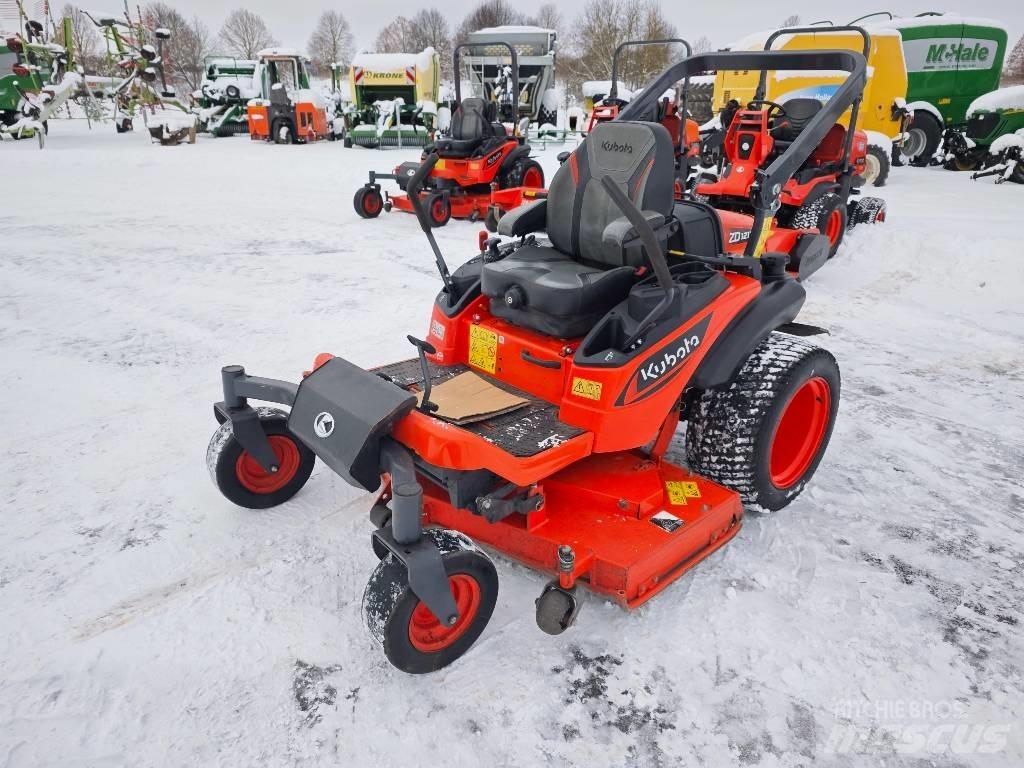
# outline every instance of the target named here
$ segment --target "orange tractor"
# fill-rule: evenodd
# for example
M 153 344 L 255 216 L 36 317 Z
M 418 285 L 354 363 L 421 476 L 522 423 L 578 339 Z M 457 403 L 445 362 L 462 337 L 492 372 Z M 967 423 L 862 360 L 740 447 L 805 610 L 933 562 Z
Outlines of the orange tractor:
M 310 87 L 307 65 L 309 61 L 292 49 L 273 48 L 260 51 L 254 78 L 260 81 L 261 97 L 250 100 L 247 107 L 247 117 L 250 139 L 268 141 L 280 144 L 307 143 L 329 137 L 330 129 L 326 109 L 318 95 Z

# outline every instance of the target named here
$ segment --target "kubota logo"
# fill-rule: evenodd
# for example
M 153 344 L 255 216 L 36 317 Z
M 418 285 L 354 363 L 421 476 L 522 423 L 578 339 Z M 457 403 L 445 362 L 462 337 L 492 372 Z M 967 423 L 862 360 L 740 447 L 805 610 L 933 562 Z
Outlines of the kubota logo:
M 708 315 L 693 326 L 664 344 L 661 348 L 643 360 L 616 402 L 617 406 L 627 405 L 654 394 L 671 381 L 683 370 L 686 363 L 693 358 L 706 337 L 712 316 Z
M 601 146 L 605 151 L 612 152 L 626 153 L 633 154 L 633 149 L 632 145 L 626 144 L 619 144 L 618 142 L 604 141 Z

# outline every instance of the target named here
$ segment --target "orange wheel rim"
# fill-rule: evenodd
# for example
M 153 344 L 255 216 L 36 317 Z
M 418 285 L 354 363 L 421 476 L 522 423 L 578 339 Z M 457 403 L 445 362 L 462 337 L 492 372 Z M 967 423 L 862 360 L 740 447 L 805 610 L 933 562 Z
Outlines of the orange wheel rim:
M 534 167 L 530 167 L 523 176 L 523 186 L 529 188 L 541 188 L 543 185 L 543 179 L 541 171 Z
M 267 473 L 248 452 L 243 451 L 236 461 L 235 469 L 238 481 L 248 491 L 258 494 L 269 494 L 281 490 L 296 476 L 300 462 L 300 456 L 298 448 L 292 439 L 281 435 L 270 435 L 268 440 L 276 458 L 276 462 L 279 468 L 276 473 Z
M 826 227 L 826 235 L 833 246 L 837 243 L 842 230 L 842 215 L 840 209 L 834 209 L 829 216 Z
M 459 617 L 454 625 L 446 626 L 421 602 L 417 602 L 409 621 L 409 638 L 412 645 L 416 650 L 427 653 L 438 652 L 450 646 L 464 635 L 473 622 L 481 602 L 481 589 L 476 579 L 468 574 L 454 574 L 449 577 L 449 584 L 458 609 Z
M 787 402 L 771 440 L 769 467 L 771 482 L 777 487 L 783 489 L 793 486 L 804 476 L 818 453 L 827 433 L 831 412 L 831 397 L 829 383 L 823 377 L 813 377 L 802 384 Z

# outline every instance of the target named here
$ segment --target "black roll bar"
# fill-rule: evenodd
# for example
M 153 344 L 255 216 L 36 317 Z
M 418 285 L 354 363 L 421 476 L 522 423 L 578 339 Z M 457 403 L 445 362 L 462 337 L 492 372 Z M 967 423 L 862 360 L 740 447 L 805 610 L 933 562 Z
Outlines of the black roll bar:
M 848 107 L 854 106 L 848 138 L 846 173 L 849 174 L 849 146 L 856 121 L 856 107 L 860 102 L 866 82 L 866 58 L 853 50 L 831 50 L 775 51 L 732 51 L 698 54 L 671 65 L 643 89 L 619 114 L 619 120 L 645 120 L 661 94 L 673 84 L 694 75 L 725 70 L 843 70 L 851 73 L 791 144 L 767 169 L 759 170 L 751 195 L 751 202 L 755 211 L 755 222 L 744 254 L 753 257 L 761 246 L 761 236 L 766 220 L 775 215 L 783 186 L 810 156 Z
M 618 70 L 619 57 L 623 50 L 629 47 L 640 47 L 665 44 L 666 45 L 677 44 L 682 45 L 685 49 L 687 58 L 692 56 L 692 48 L 687 40 L 680 38 L 668 38 L 666 39 L 638 40 L 626 41 L 617 46 L 613 54 L 611 77 L 611 84 L 607 98 L 612 99 L 617 98 Z
M 772 33 L 767 39 L 764 46 L 764 51 L 770 51 L 775 40 L 787 34 L 812 34 L 822 32 L 822 27 L 803 27 L 781 28 Z M 847 25 L 833 26 L 825 30 L 829 33 L 836 32 L 855 32 L 861 35 L 864 41 L 862 52 L 865 59 L 870 56 L 871 38 L 867 31 L 860 26 Z M 755 95 L 755 100 L 763 100 L 765 96 L 767 75 L 767 70 L 761 70 L 758 86 Z

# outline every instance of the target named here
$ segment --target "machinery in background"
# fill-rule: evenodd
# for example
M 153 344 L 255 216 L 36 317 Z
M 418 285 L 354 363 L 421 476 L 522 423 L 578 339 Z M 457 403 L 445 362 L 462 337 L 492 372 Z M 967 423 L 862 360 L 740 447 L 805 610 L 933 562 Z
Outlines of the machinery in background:
M 201 129 L 215 136 L 229 136 L 248 132 L 246 106 L 249 100 L 260 96 L 260 86 L 255 76 L 259 61 L 220 55 L 205 57 L 203 64 L 203 76 L 200 86 L 193 94 L 199 105 L 199 121 Z
M 269 48 L 258 52 L 254 78 L 259 87 L 259 95 L 247 103 L 248 131 L 252 140 L 271 141 L 278 144 L 307 143 L 330 137 L 331 129 L 323 99 L 309 86 L 309 60 L 296 50 L 285 48 Z

